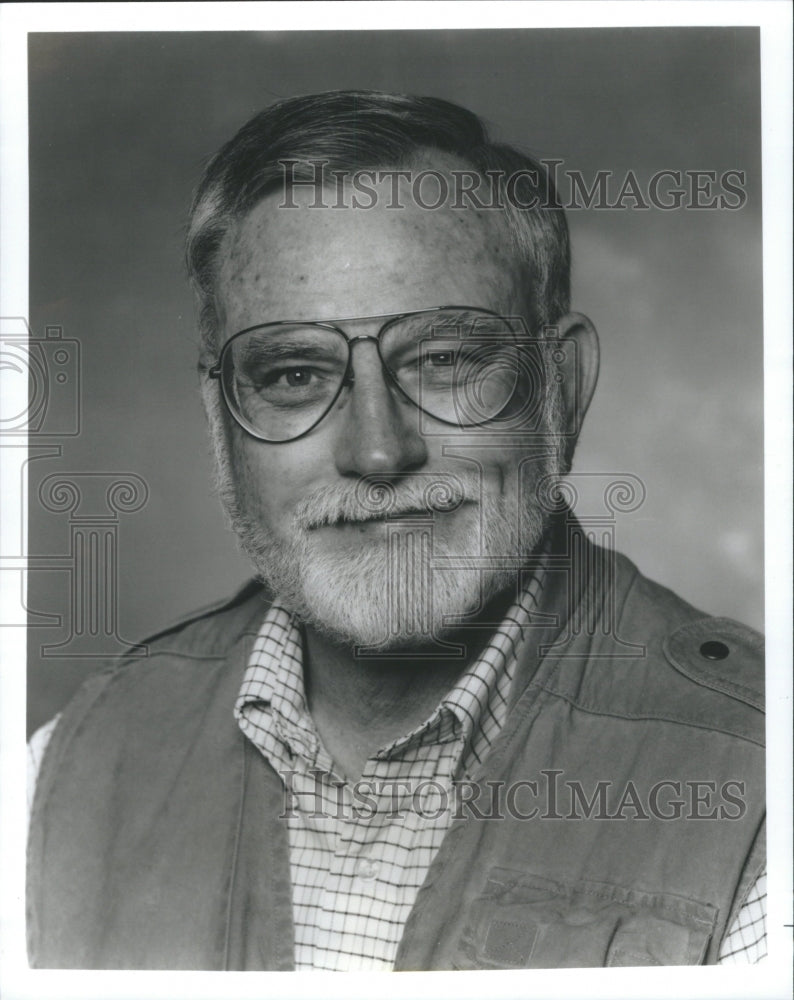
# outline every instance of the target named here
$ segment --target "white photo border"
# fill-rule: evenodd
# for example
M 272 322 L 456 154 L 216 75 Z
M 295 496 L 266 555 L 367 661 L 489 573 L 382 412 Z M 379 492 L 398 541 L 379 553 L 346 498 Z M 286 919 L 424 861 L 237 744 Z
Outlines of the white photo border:
M 424 28 L 489 28 L 746 25 L 760 27 L 762 63 L 765 388 L 766 627 L 768 643 L 768 781 L 770 865 L 768 927 L 769 958 L 757 967 L 655 968 L 651 978 L 641 969 L 518 971 L 487 973 L 403 973 L 397 976 L 353 974 L 331 977 L 300 973 L 96 972 L 30 970 L 26 963 L 24 932 L 24 752 L 25 644 L 24 629 L 0 629 L 2 645 L 0 863 L 2 867 L 0 993 L 9 998 L 73 997 L 77 1000 L 190 996 L 194 1000 L 219 997 L 357 997 L 409 995 L 417 1000 L 448 994 L 460 997 L 608 998 L 673 997 L 767 998 L 790 995 L 792 900 L 791 582 L 792 578 L 791 369 L 791 148 L 791 6 L 776 0 L 721 2 L 550 2 L 540 3 L 489 2 L 451 3 L 312 3 L 310 19 L 303 3 L 207 3 L 190 6 L 190 30 L 298 30 L 309 21 L 312 30 L 406 29 L 418 23 Z M 0 9 L 2 253 L 0 257 L 0 315 L 28 316 L 27 131 L 27 33 L 43 31 L 181 31 L 185 23 L 185 5 L 177 3 L 59 3 L 53 4 L 5 4 Z M 11 599 L 6 580 L 1 578 L 3 602 Z M 17 485 L 0 479 L 4 491 Z

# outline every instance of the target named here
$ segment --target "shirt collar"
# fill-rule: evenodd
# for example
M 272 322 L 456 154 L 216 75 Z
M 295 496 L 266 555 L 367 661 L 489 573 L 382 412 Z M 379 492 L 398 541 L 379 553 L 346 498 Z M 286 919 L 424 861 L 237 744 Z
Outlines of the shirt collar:
M 503 696 L 513 677 L 517 650 L 542 588 L 542 573 L 536 573 L 525 586 L 484 649 L 422 724 L 378 750 L 375 756 L 386 759 L 416 745 L 457 741 L 467 745 L 481 729 L 484 714 L 491 711 L 495 692 Z M 319 738 L 307 707 L 303 676 L 302 634 L 297 618 L 276 601 L 267 611 L 254 644 L 235 706 L 235 716 L 240 723 L 249 706 L 255 705 L 267 712 L 279 738 L 293 752 L 315 762 L 320 751 Z

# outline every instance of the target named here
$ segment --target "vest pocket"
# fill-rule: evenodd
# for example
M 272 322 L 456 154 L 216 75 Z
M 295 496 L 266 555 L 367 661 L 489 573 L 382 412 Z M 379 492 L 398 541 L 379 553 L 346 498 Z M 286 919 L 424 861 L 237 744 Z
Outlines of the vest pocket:
M 595 881 L 564 882 L 529 873 L 500 868 L 492 868 L 483 895 L 474 901 L 453 962 L 457 969 L 542 968 L 574 968 L 612 966 L 688 965 L 702 962 L 717 918 L 715 908 L 680 896 L 646 892 Z

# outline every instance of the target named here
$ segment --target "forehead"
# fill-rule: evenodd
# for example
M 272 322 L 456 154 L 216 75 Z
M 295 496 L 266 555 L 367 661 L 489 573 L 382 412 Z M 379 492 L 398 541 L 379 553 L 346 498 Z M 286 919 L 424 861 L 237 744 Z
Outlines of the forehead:
M 318 208 L 314 190 L 295 189 L 288 206 L 282 193 L 271 194 L 253 208 L 228 234 L 222 250 L 217 292 L 225 336 L 250 325 L 280 319 L 314 319 L 380 315 L 447 304 L 477 305 L 497 311 L 516 312 L 523 300 L 520 270 L 515 259 L 509 230 L 503 212 L 447 205 L 432 210 L 413 200 L 410 179 L 402 179 L 397 200 L 391 182 L 369 183 L 375 194 L 358 199 L 371 207 L 353 207 L 347 197 L 344 207 L 333 207 L 340 202 L 333 190 Z

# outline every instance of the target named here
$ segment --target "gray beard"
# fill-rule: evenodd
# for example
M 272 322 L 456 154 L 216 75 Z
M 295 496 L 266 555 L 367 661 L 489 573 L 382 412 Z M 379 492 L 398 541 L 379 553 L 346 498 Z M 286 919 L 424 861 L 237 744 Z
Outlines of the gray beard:
M 217 489 L 230 525 L 258 574 L 282 606 L 336 642 L 374 652 L 431 646 L 468 616 L 475 614 L 495 595 L 517 585 L 521 566 L 541 545 L 550 511 L 537 486 L 557 481 L 561 469 L 560 449 L 553 445 L 529 467 L 535 473 L 518 496 L 493 495 L 481 487 L 479 477 L 465 472 L 372 477 L 317 489 L 296 504 L 288 539 L 279 538 L 263 524 L 236 483 L 222 436 L 217 407 L 208 407 L 214 434 Z M 327 545 L 319 528 L 343 521 L 364 521 L 389 516 L 383 531 L 353 539 L 349 550 Z M 442 525 L 441 518 L 455 517 L 454 525 Z
M 511 517 L 501 499 L 487 496 L 471 509 L 472 517 L 448 538 L 437 539 L 434 518 L 450 516 L 440 513 L 416 517 L 397 516 L 377 538 L 358 542 L 348 550 L 328 550 L 311 530 L 296 526 L 288 542 L 274 536 L 236 504 L 227 504 L 227 512 L 241 545 L 261 577 L 283 605 L 296 614 L 298 618 L 340 642 L 350 645 L 385 649 L 423 645 L 449 631 L 463 617 L 480 610 L 491 597 L 517 582 L 519 566 L 537 547 L 544 531 L 541 517 L 524 518 L 523 545 L 517 546 L 517 517 Z M 444 568 L 445 563 L 454 562 L 454 568 Z

